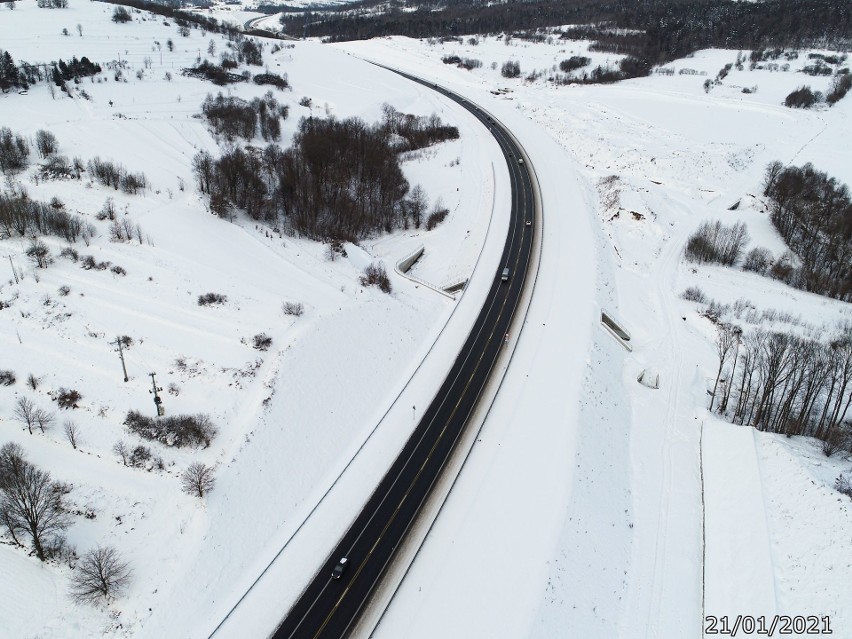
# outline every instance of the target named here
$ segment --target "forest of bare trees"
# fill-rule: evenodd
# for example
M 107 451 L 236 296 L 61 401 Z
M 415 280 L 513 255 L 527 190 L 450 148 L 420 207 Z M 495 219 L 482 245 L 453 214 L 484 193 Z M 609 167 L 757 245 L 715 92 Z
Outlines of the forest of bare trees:
M 286 118 L 289 112 L 288 106 L 279 104 L 270 91 L 261 98 L 254 98 L 251 102 L 232 96 L 223 96 L 222 92 L 214 96 L 208 94 L 202 105 L 202 112 L 214 133 L 221 135 L 230 143 L 239 137 L 249 141 L 258 136 L 267 141 L 279 141 L 281 129 L 280 120 Z
M 401 170 L 399 152 L 414 151 L 439 141 L 458 138 L 458 128 L 444 125 L 437 116 L 421 117 L 402 113 L 386 105 L 383 120 L 372 126 L 357 118 L 338 119 L 302 118 L 288 150 L 282 150 L 275 144 L 262 149 L 231 147 L 218 160 L 206 152 L 199 152 L 192 161 L 199 191 L 210 196 L 211 211 L 221 216 L 230 216 L 234 209 L 245 210 L 253 219 L 278 222 L 280 217 L 288 231 L 314 239 L 360 240 L 373 233 L 410 225 L 419 226 L 424 217 L 423 193 L 407 200 L 409 185 Z
M 78 238 L 93 236 L 96 231 L 93 225 L 79 216 L 69 213 L 64 209 L 18 195 L 10 195 L 0 194 L 0 239 L 18 236 L 23 237 L 38 235 L 50 235 L 62 238 L 70 242 L 76 242 Z
M 816 341 L 791 334 L 760 329 L 745 331 L 731 323 L 719 323 L 716 344 L 719 365 L 709 407 L 735 423 L 749 425 L 762 431 L 815 437 L 823 441 L 823 451 L 829 455 L 852 444 L 852 430 L 848 419 L 852 396 L 852 327 L 847 327 L 826 341 Z
M 846 301 L 852 301 L 852 202 L 848 187 L 808 164 L 801 167 L 785 167 L 779 162 L 774 162 L 767 167 L 764 185 L 764 195 L 768 198 L 771 220 L 790 249 L 801 260 L 801 266 L 789 269 L 784 281 L 795 287 Z
M 753 49 L 770 46 L 847 48 L 852 40 L 852 9 L 849 4 L 826 0 L 766 0 L 762 2 L 746 3 L 722 0 L 634 2 L 627 0 L 608 2 L 551 0 L 511 1 L 507 3 L 483 3 L 472 0 L 420 0 L 414 6 L 394 7 L 387 11 L 351 11 L 350 7 L 298 14 L 286 11 L 280 19 L 284 32 L 300 36 L 307 27 L 311 35 L 336 40 L 366 39 L 390 35 L 402 35 L 418 38 L 507 33 L 557 27 L 561 25 L 585 25 L 564 30 L 565 38 L 593 40 L 592 50 L 617 52 L 628 56 L 620 68 L 598 76 L 601 81 L 646 75 L 652 68 L 704 48 Z
M 749 237 L 745 224 L 738 222 L 730 226 L 724 225 L 718 220 L 714 222 L 705 221 L 701 224 L 696 232 L 689 237 L 684 253 L 687 260 L 699 263 L 717 263 L 727 266 L 732 266 L 738 263 L 742 256 Z

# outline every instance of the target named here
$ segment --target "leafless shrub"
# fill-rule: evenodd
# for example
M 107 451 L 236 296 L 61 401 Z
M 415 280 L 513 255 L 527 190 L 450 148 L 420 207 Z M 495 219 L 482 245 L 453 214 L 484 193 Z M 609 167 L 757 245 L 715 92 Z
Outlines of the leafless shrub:
M 682 299 L 689 301 L 701 303 L 702 304 L 707 302 L 707 298 L 704 292 L 698 287 L 692 286 L 685 289 L 681 295 Z
M 755 247 L 749 251 L 746 255 L 742 266 L 743 270 L 754 272 L 765 275 L 773 262 L 773 258 L 772 254 L 768 249 L 761 247 Z
M 834 428 L 824 438 L 821 443 L 821 450 L 826 457 L 831 457 L 842 450 L 846 442 L 846 437 L 840 428 Z
M 121 560 L 120 556 L 114 547 L 98 547 L 86 553 L 77 566 L 72 577 L 71 595 L 77 601 L 83 603 L 93 603 L 101 599 L 110 600 L 122 594 L 130 582 L 132 574 L 128 564 Z
M 149 471 L 155 468 L 164 469 L 164 464 L 162 460 L 159 456 L 154 456 L 149 448 L 143 445 L 137 445 L 130 451 L 127 465 L 136 468 L 144 468 Z
M 79 259 L 79 253 L 74 248 L 70 247 L 65 247 L 59 251 L 59 255 L 72 261 L 73 262 L 77 262 Z
M 205 306 L 223 304 L 227 302 L 227 296 L 216 293 L 211 292 L 198 296 L 198 306 Z
M 64 409 L 79 408 L 78 402 L 81 401 L 83 396 L 76 389 L 70 389 L 60 388 L 54 398 L 60 408 Z
M 16 376 L 12 370 L 0 370 L 0 385 L 5 386 L 9 386 L 13 385 L 16 381 Z
M 848 496 L 852 499 L 852 477 L 849 477 L 843 474 L 841 474 L 836 478 L 835 483 L 835 489 L 841 493 Z
M 282 311 L 285 315 L 294 316 L 298 317 L 302 315 L 304 311 L 304 307 L 302 303 L 298 302 L 284 302 L 282 305 Z
M 202 414 L 194 415 L 181 415 L 165 417 L 156 419 L 145 416 L 135 411 L 129 411 L 124 423 L 130 431 L 146 439 L 158 441 L 169 446 L 182 447 L 187 446 L 208 447 L 217 433 L 217 429 L 213 424 L 208 416 Z
M 253 337 L 253 348 L 262 351 L 267 351 L 271 346 L 273 341 L 272 338 L 264 333 L 260 333 Z
M 427 218 L 426 225 L 426 230 L 432 230 L 439 224 L 445 220 L 449 213 L 449 210 L 445 208 L 439 208 L 436 204 L 436 206 Z
M 374 262 L 365 268 L 363 274 L 360 278 L 360 281 L 363 286 L 377 286 L 383 292 L 390 293 L 392 289 L 390 281 L 386 271 L 384 265 L 378 262 Z
M 112 220 L 116 220 L 116 211 L 115 204 L 113 198 L 109 197 L 106 200 L 103 206 L 100 211 L 96 215 L 97 220 L 105 220 L 107 219 Z

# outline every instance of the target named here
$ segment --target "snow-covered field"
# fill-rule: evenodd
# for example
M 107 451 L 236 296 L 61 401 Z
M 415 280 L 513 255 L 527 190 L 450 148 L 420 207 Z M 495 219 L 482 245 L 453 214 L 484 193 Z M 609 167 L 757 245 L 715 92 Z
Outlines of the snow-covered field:
M 32 461 L 73 486 L 69 501 L 95 518 L 76 517 L 67 538 L 81 553 L 97 544 L 116 546 L 135 572 L 127 595 L 99 608 L 74 605 L 68 597 L 69 566 L 42 562 L 7 543 L 0 547 L 0 637 L 207 637 L 276 556 L 276 561 L 216 637 L 264 636 L 300 591 L 406 436 L 462 341 L 499 258 L 508 213 L 507 180 L 496 145 L 466 112 L 434 93 L 365 62 L 373 59 L 432 79 L 481 103 L 516 133 L 536 168 L 544 198 L 543 254 L 533 301 L 506 379 L 458 482 L 376 632 L 376 637 L 701 637 L 703 615 L 774 614 L 831 615 L 836 637 L 852 633 L 848 596 L 852 557 L 847 543 L 852 509 L 830 486 L 849 461 L 822 458 L 812 442 L 753 432 L 716 421 L 705 410 L 707 386 L 715 371 L 713 328 L 679 292 L 695 284 L 721 303 L 746 298 L 756 307 L 784 310 L 827 332 L 852 316 L 848 305 L 793 290 L 765 278 L 719 267 L 688 268 L 680 259 L 685 238 L 705 219 L 745 220 L 755 245 L 781 250 L 758 196 L 763 169 L 769 161 L 813 164 L 844 182 L 852 182 L 852 152 L 847 143 L 852 97 L 829 110 L 798 111 L 779 105 L 788 92 L 805 83 L 824 91 L 829 81 L 789 72 L 734 70 L 707 94 L 701 85 L 738 53 L 708 50 L 669 65 L 677 72 L 605 86 L 553 86 L 544 79 L 563 58 L 587 54 L 594 65 L 618 62 L 577 42 L 530 43 L 489 38 L 439 45 L 397 37 L 335 46 L 303 41 L 263 58 L 270 71 L 287 74 L 293 89 L 275 96 L 291 108 L 282 130 L 285 144 L 302 115 L 379 118 L 384 101 L 405 113 L 436 114 L 460 128 L 461 139 L 429 149 L 403 165 L 407 178 L 452 211 L 446 223 L 430 233 L 406 231 L 347 247 L 348 258 L 328 262 L 323 245 L 212 217 L 195 191 L 190 162 L 197 150 L 218 148 L 198 115 L 203 97 L 220 89 L 178 73 L 228 44 L 221 36 L 192 30 L 186 39 L 161 19 L 135 12 L 133 23 L 114 25 L 111 5 L 74 1 L 67 10 L 43 10 L 26 0 L 0 13 L 0 47 L 30 64 L 84 55 L 106 68 L 98 79 L 80 83 L 91 99 L 50 94 L 46 85 L 0 96 L 0 124 L 31 137 L 40 129 L 51 130 L 68 157 L 112 159 L 147 175 L 152 189 L 133 197 L 82 181 L 32 181 L 32 170 L 17 177 L 34 199 L 57 198 L 98 227 L 99 236 L 80 252 L 125 268 L 126 276 L 84 269 L 61 257 L 40 273 L 25 258 L 26 240 L 4 240 L 0 246 L 25 279 L 0 282 L 0 299 L 14 303 L 0 312 L 0 368 L 15 370 L 19 382 L 0 389 L 0 443 L 19 442 Z M 168 414 L 207 412 L 221 431 L 208 450 L 178 449 L 146 443 L 166 462 L 164 471 L 125 468 L 110 450 L 119 438 L 138 444 L 121 424 L 130 408 L 151 414 L 150 372 L 156 372 Z M 31 436 L 11 415 L 18 396 L 57 410 L 47 393 L 62 387 L 81 392 L 80 408 L 58 415 L 75 419 L 81 431 L 79 450 L 72 450 L 59 426 Z M 392 296 L 358 286 L 360 270 L 375 258 L 392 266 L 423 244 L 427 253 L 412 275 L 437 287 L 474 276 L 457 302 L 394 274 Z M 106 223 L 93 219 L 107 198 L 145 231 L 146 242 L 109 243 Z M 178 476 L 192 460 L 216 465 L 217 487 L 201 502 L 180 492 Z M 596 324 L 602 307 L 620 319 L 633 336 L 629 354 Z M 127 384 L 110 340 L 130 335 Z M 449 53 L 482 60 L 482 67 L 469 72 L 441 63 Z M 660 372 L 660 390 L 650 390 L 634 380 L 646 368 Z M 222 307 L 198 307 L 196 297 L 211 291 L 228 296 Z M 250 99 L 267 88 L 244 83 L 223 90 Z M 508 59 L 520 61 L 522 79 L 501 78 L 500 67 Z M 270 351 L 254 351 L 251 338 L 262 331 L 274 339 Z M 281 314 L 284 301 L 304 303 L 301 318 Z M 105 66 L 119 59 L 129 65 L 119 83 Z M 36 391 L 24 385 L 29 373 L 41 379 Z M 65 244 L 47 237 L 54 257 Z

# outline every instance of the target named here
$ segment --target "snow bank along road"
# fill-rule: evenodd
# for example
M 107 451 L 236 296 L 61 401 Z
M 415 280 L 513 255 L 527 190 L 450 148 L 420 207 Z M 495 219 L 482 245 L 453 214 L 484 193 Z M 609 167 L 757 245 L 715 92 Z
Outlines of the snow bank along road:
M 483 308 L 451 370 L 414 432 L 353 523 L 273 635 L 274 639 L 344 637 L 378 584 L 450 455 L 474 408 L 497 359 L 523 290 L 532 253 L 535 218 L 535 206 L 532 182 L 520 149 L 506 130 L 480 108 L 452 92 L 404 73 L 399 74 L 431 87 L 465 107 L 489 129 L 499 143 L 509 167 L 512 195 L 512 217 L 500 264 Z M 340 579 L 331 580 L 333 568 L 341 557 L 348 557 L 348 567 Z M 509 281 L 501 281 L 504 267 L 510 271 Z

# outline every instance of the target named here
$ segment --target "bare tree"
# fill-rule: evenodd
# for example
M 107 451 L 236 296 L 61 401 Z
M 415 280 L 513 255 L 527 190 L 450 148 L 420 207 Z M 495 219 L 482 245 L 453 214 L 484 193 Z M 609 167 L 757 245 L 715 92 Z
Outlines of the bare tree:
M 22 447 L 18 444 L 10 442 L 3 445 L 0 449 L 0 490 L 3 490 L 12 480 L 14 476 L 18 473 L 22 463 L 24 462 L 24 452 Z
M 63 428 L 65 435 L 69 442 L 76 451 L 77 448 L 77 444 L 79 436 L 79 429 L 73 420 L 68 419 L 64 421 Z
M 128 466 L 128 459 L 131 451 L 128 446 L 123 440 L 119 440 L 113 445 L 112 450 L 115 454 L 119 456 L 123 465 Z
M 36 132 L 35 138 L 37 151 L 42 158 L 47 158 L 57 152 L 58 148 L 58 142 L 56 136 L 49 131 L 41 129 Z
M 33 414 L 35 423 L 43 433 L 55 422 L 55 414 L 40 408 L 36 408 Z
M 190 465 L 181 477 L 181 486 L 183 491 L 190 495 L 196 496 L 200 498 L 204 497 L 206 493 L 212 490 L 215 484 L 215 479 L 213 475 L 213 468 L 197 462 Z
M 121 594 L 129 584 L 132 574 L 128 564 L 122 560 L 114 547 L 98 547 L 86 553 L 78 564 L 72 577 L 71 595 L 76 601 L 81 602 L 93 603 L 100 599 L 112 599 Z
M 26 250 L 26 254 L 33 264 L 42 269 L 47 268 L 51 260 L 49 247 L 42 240 L 33 238 Z
M 24 452 L 22 446 L 11 442 L 4 445 L 0 450 L 0 495 L 2 495 L 7 486 L 13 486 L 14 479 L 21 471 L 22 465 L 24 462 Z M 14 543 L 22 545 L 15 535 L 15 527 L 4 509 L 0 508 L 0 524 L 4 525 L 9 531 Z
M 29 536 L 37 556 L 43 562 L 46 558 L 45 546 L 59 533 L 71 524 L 63 503 L 64 490 L 51 477 L 49 472 L 40 470 L 23 458 L 21 449 L 13 450 L 8 449 L 6 445 L 0 453 L 0 466 L 2 466 L 0 485 L 0 523 L 6 526 L 15 541 L 20 533 Z
M 724 367 L 732 352 L 738 343 L 742 331 L 737 327 L 730 324 L 721 324 L 717 335 L 716 344 L 716 350 L 719 361 L 719 365 L 713 388 L 709 411 L 712 411 L 716 396 L 718 386 Z M 733 378 L 733 372 L 729 377 Z
M 406 203 L 408 213 L 411 217 L 414 228 L 419 229 L 422 223 L 425 212 L 428 206 L 428 200 L 422 187 L 418 183 L 412 190 Z
M 29 399 L 22 397 L 18 399 L 13 415 L 16 420 L 27 426 L 30 434 L 32 434 L 32 428 L 35 423 L 35 415 L 36 409 L 33 403 Z

